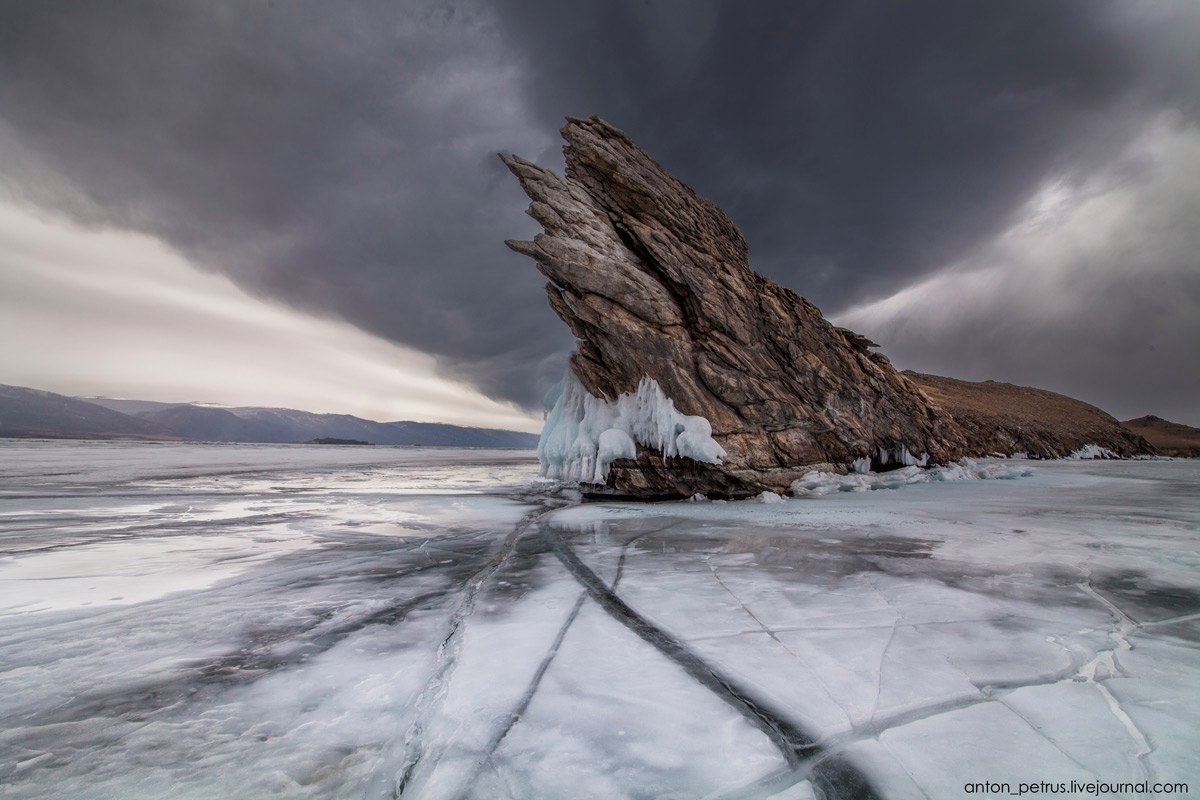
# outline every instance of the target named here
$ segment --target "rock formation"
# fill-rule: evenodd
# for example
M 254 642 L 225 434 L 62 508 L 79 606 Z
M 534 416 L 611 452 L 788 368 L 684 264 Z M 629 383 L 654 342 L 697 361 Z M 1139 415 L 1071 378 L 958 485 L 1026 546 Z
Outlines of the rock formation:
M 1038 458 L 1061 458 L 1093 445 L 1121 456 L 1153 452 L 1151 445 L 1137 433 L 1130 430 L 1099 408 L 1075 399 L 1045 390 L 995 381 L 973 382 L 905 371 L 906 376 L 922 389 L 938 406 L 951 415 L 965 435 L 969 443 L 966 454 L 973 456 L 1022 453 Z
M 591 482 L 611 494 L 645 498 L 689 496 L 699 492 L 721 497 L 741 497 L 767 490 L 782 491 L 814 464 L 942 463 L 966 452 L 967 443 L 958 427 L 863 337 L 830 324 L 813 305 L 793 291 L 761 277 L 749 268 L 746 242 L 737 227 L 719 208 L 673 177 L 621 131 L 594 117 L 569 120 L 564 128 L 566 169 L 564 177 L 517 157 L 502 157 L 532 200 L 528 212 L 545 229 L 531 241 L 508 241 L 508 247 L 533 258 L 546 278 L 550 304 L 578 338 L 564 389 L 543 433 L 543 462 L 549 474 Z

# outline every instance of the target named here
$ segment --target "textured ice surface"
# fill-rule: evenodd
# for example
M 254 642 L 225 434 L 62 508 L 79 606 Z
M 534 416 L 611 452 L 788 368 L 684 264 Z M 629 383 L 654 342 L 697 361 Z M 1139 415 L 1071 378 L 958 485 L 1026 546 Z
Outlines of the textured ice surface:
M 962 797 L 964 783 L 982 780 L 1032 782 L 1040 780 L 1195 781 L 1200 777 L 1200 757 L 1184 752 L 1181 737 L 1194 747 L 1200 716 L 1200 533 L 1200 464 L 1144 462 L 1022 463 L 1023 480 L 912 484 L 896 492 L 838 493 L 774 505 L 698 503 L 677 504 L 668 520 L 660 507 L 586 505 L 556 513 L 554 524 L 629 546 L 642 557 L 626 561 L 622 596 L 728 674 L 752 675 L 764 698 L 790 710 L 834 752 L 849 755 L 888 797 Z
M 791 484 L 790 492 L 793 496 L 802 498 L 822 496 L 834 492 L 859 492 L 886 489 L 893 489 L 923 483 L 986 479 L 1000 479 L 1021 477 L 1031 474 L 1030 468 L 986 460 L 964 459 L 948 466 L 924 469 L 911 465 L 878 474 L 862 467 L 862 462 L 856 462 L 854 471 L 846 475 L 824 471 L 812 470 Z
M 532 459 L 524 454 L 409 449 L 0 442 L 0 796 L 19 798 L 403 797 L 408 798 L 656 798 L 961 797 L 972 781 L 1200 781 L 1195 733 L 1200 727 L 1200 465 L 1195 462 L 980 462 L 976 470 L 1023 469 L 1020 480 L 898 481 L 896 491 L 832 492 L 778 502 L 591 504 L 550 511 Z
M 664 457 L 682 456 L 706 463 L 719 463 L 726 453 L 712 438 L 711 424 L 704 417 L 681 414 L 655 381 L 644 377 L 635 393 L 622 395 L 612 401 L 590 395 L 569 369 L 561 391 L 548 415 L 539 441 L 538 454 L 545 477 L 560 480 L 603 484 L 613 460 L 635 457 L 637 444 L 659 451 Z

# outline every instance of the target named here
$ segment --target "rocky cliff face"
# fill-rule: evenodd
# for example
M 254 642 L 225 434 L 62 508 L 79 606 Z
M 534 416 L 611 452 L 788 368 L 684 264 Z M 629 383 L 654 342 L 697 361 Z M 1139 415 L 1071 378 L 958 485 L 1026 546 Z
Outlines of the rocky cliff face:
M 543 461 L 549 473 L 600 484 L 610 493 L 646 498 L 687 496 L 697 492 L 734 497 L 784 489 L 813 464 L 945 462 L 965 452 L 966 443 L 958 427 L 863 337 L 830 324 L 809 301 L 751 271 L 743 234 L 719 208 L 670 175 L 625 134 L 596 117 L 569 120 L 564 128 L 566 173 L 564 177 L 515 156 L 503 159 L 532 200 L 528 212 L 545 230 L 531 241 L 507 241 L 510 248 L 533 258 L 547 279 L 548 302 L 578 338 L 564 392 L 543 435 Z

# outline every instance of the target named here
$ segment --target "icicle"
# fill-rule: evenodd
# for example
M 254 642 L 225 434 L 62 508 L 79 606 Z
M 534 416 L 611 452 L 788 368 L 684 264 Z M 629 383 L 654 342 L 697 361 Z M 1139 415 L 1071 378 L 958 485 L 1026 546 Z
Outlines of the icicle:
M 546 419 L 538 449 L 543 475 L 556 479 L 603 484 L 613 460 L 636 457 L 636 444 L 656 450 L 666 457 L 685 457 L 708 463 L 719 463 L 726 453 L 713 439 L 711 425 L 704 417 L 680 414 L 656 381 L 644 376 L 635 393 L 625 394 L 610 402 L 589 394 L 568 368 L 561 391 Z

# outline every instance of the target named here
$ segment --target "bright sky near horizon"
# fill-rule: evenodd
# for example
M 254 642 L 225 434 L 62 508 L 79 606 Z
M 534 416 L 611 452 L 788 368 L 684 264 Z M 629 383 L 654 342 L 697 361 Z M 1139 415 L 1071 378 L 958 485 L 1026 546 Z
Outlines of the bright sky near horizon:
M 542 420 L 508 403 L 491 400 L 472 387 L 438 375 L 434 358 L 367 333 L 342 320 L 319 317 L 271 300 L 254 297 L 219 273 L 203 272 L 155 238 L 125 231 L 88 229 L 64 219 L 0 203 L 0 356 L 0 373 L 7 382 L 71 395 L 298 408 L 315 412 L 348 413 L 370 419 L 432 421 L 537 432 Z

